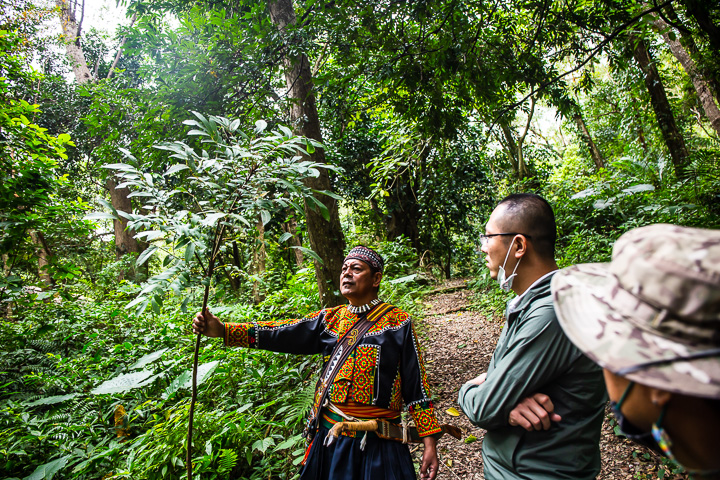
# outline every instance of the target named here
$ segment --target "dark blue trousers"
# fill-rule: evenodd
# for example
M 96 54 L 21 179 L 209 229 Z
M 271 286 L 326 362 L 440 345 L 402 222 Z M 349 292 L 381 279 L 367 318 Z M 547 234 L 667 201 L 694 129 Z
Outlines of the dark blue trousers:
M 364 434 L 359 432 L 356 438 L 340 435 L 331 446 L 327 447 L 322 444 L 329 430 L 321 424 L 310 449 L 306 463 L 301 472 L 300 480 L 416 480 L 415 471 L 408 445 L 394 441 L 381 439 L 373 434 L 368 434 L 365 449 L 361 450 L 360 446 Z

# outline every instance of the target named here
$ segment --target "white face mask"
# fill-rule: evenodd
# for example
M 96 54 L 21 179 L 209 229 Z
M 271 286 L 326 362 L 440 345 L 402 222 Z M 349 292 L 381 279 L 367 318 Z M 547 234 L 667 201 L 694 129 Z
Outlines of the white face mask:
M 517 276 L 516 272 L 522 258 L 519 259 L 514 269 L 512 274 L 506 278 L 506 272 L 504 268 L 507 262 L 512 246 L 515 237 L 514 236 L 506 255 L 506 257 L 502 267 L 500 265 L 498 273 L 497 280 L 502 290 L 507 292 L 511 290 L 514 278 Z

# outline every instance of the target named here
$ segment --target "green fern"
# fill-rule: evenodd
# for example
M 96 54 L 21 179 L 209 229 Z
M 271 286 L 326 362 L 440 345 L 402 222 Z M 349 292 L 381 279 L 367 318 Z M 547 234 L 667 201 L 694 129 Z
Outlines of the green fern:
M 225 474 L 230 473 L 235 466 L 237 462 L 237 454 L 234 450 L 230 449 L 221 449 L 221 453 L 219 457 L 218 474 Z
M 309 382 L 299 393 L 293 395 L 290 408 L 288 410 L 288 416 L 298 419 L 303 419 L 309 412 L 313 404 L 315 388 L 314 382 Z

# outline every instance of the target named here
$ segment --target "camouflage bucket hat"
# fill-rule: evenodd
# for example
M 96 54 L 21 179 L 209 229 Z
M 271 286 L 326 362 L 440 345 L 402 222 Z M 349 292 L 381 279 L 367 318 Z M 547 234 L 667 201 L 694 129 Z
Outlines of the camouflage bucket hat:
M 552 282 L 553 298 L 558 319 L 568 338 L 593 361 L 614 373 L 645 385 L 673 392 L 700 397 L 720 398 L 720 231 L 659 224 L 635 229 L 621 236 L 614 246 L 611 263 L 582 264 L 563 269 L 554 275 Z

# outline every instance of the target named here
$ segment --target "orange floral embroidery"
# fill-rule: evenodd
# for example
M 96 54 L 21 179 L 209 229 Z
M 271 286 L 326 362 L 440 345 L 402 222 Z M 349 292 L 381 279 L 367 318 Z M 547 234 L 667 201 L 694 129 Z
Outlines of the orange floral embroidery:
M 374 399 L 374 388 L 378 357 L 377 345 L 359 345 L 346 361 L 340 368 L 331 389 L 330 396 L 331 401 L 335 403 L 344 403 L 350 400 L 360 403 L 370 405 Z
M 431 401 L 417 403 L 408 407 L 410 413 L 420 436 L 425 436 L 440 432 L 441 430 L 434 413 L 434 407 Z
M 230 346 L 249 347 L 252 339 L 254 344 L 254 325 L 250 323 L 225 323 L 226 335 L 226 345 Z
M 374 324 L 368 331 L 368 335 L 377 335 L 389 329 L 397 329 L 410 320 L 407 313 L 395 308 Z
M 391 391 L 389 410 L 401 410 L 403 405 L 402 391 L 401 386 L 402 385 L 399 370 L 396 374 Z
M 345 306 L 333 310 L 328 316 L 332 318 L 326 318 L 327 325 L 326 330 L 335 336 L 339 337 L 349 330 L 358 319 L 356 315 L 349 312 Z
M 378 356 L 377 347 L 372 345 L 359 345 L 354 353 L 355 359 L 355 368 L 352 381 L 351 392 L 352 399 L 356 402 L 371 405 L 374 398 L 374 383 Z

